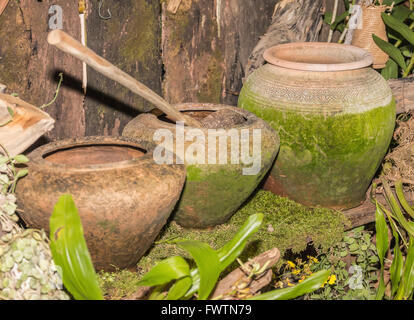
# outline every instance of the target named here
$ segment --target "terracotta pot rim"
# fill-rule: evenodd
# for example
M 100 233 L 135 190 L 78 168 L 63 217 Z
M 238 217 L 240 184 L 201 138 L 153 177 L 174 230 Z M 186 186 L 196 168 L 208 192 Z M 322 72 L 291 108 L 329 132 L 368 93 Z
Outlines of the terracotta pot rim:
M 271 47 L 264 51 L 263 58 L 269 63 L 276 66 L 303 71 L 315 71 L 319 72 L 340 71 L 354 70 L 364 68 L 369 66 L 373 63 L 373 59 L 370 53 L 363 49 L 351 45 L 322 42 L 292 42 Z M 312 62 L 312 59 L 321 60 L 324 56 L 332 58 L 334 62 L 326 63 Z M 345 55 L 340 56 L 341 52 Z M 299 56 L 301 58 L 293 58 Z
M 234 106 L 223 104 L 204 103 L 192 102 L 187 103 L 182 103 L 174 104 L 173 106 L 180 111 L 216 111 L 222 109 L 231 109 L 242 115 L 246 119 L 245 123 L 237 125 L 231 127 L 231 129 L 240 129 L 249 128 L 252 124 L 256 122 L 260 119 L 252 113 L 248 111 Z M 165 128 L 170 127 L 172 128 L 176 126 L 174 123 L 170 123 L 162 120 L 154 116 L 153 121 L 156 121 L 161 124 Z M 184 126 L 185 130 L 188 129 L 199 129 L 203 131 L 211 130 L 211 128 L 199 128 L 188 126 Z M 138 116 L 144 116 L 145 114 Z M 218 130 L 222 128 L 217 128 Z
M 149 162 L 155 163 L 153 159 L 153 152 L 156 146 L 152 143 L 147 141 L 125 137 L 97 136 L 91 136 L 87 137 L 60 140 L 49 143 L 36 149 L 29 154 L 29 166 L 35 166 L 39 168 L 44 168 L 50 170 L 61 170 L 69 172 L 85 172 L 126 168 Z M 61 164 L 49 161 L 44 158 L 44 155 L 57 151 L 73 147 L 87 146 L 90 145 L 113 145 L 126 146 L 143 149 L 147 152 L 139 157 L 134 159 L 98 164 L 91 164 L 73 165 Z

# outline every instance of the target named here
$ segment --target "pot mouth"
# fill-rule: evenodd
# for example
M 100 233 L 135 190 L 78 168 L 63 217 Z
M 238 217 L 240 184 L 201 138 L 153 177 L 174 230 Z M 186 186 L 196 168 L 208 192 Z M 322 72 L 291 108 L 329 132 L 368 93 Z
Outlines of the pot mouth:
M 318 42 L 293 42 L 274 46 L 265 50 L 263 57 L 267 62 L 273 65 L 290 69 L 305 71 L 315 71 L 319 72 L 340 71 L 353 70 L 368 67 L 373 63 L 373 59 L 370 53 L 363 49 L 350 45 L 332 43 Z
M 234 126 L 234 128 L 240 128 L 250 124 L 254 121 L 254 115 L 250 113 L 243 109 L 236 107 L 228 105 L 221 104 L 201 103 L 180 103 L 173 106 L 182 113 L 195 119 L 200 121 L 212 114 L 220 110 L 225 109 L 230 109 L 235 111 L 243 116 L 244 120 L 243 122 Z M 176 125 L 175 121 L 169 119 L 167 115 L 162 114 L 158 116 L 157 115 L 157 119 L 162 122 L 166 125 Z M 198 128 L 203 130 L 207 128 Z M 193 128 L 192 126 L 187 128 Z M 187 127 L 186 125 L 183 126 Z
M 152 154 L 155 147 L 152 143 L 124 137 L 97 137 L 89 137 L 60 140 L 42 146 L 34 150 L 29 156 L 30 160 L 29 165 L 33 165 L 64 170 L 84 171 L 105 170 L 119 168 L 124 168 L 148 161 L 152 161 Z
M 78 166 L 83 165 L 87 166 L 114 163 L 133 160 L 142 157 L 147 151 L 138 147 L 129 145 L 109 144 L 98 144 L 77 145 L 66 147 L 58 148 L 46 153 L 42 155 L 42 158 L 51 163 L 74 166 Z

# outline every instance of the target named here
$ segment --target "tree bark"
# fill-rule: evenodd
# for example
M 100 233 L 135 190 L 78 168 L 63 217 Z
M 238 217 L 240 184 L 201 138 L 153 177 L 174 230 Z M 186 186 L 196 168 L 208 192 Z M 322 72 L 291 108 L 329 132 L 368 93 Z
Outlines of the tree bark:
M 253 50 L 249 58 L 246 68 L 246 77 L 259 67 L 264 64 L 263 53 L 267 48 L 280 44 L 292 42 L 297 42 L 302 41 L 306 42 L 311 41 L 317 41 L 320 30 L 322 26 L 322 16 L 323 0 L 283 0 L 275 6 L 270 27 L 267 29 L 266 34 L 262 37 Z
M 162 71 L 160 45 L 160 5 L 158 1 L 144 0 L 106 0 L 102 12 L 105 13 L 108 8 L 112 15 L 111 19 L 105 20 L 99 17 L 98 10 L 98 1 L 88 1 L 87 30 L 87 45 L 94 51 L 159 94 L 161 94 L 161 83 Z M 134 106 L 143 112 L 153 109 L 153 105 L 128 90 L 119 84 L 88 68 L 88 87 L 85 101 L 86 135 L 120 135 L 124 127 L 131 119 L 140 113 L 131 106 Z
M 54 130 L 46 135 L 47 140 L 51 140 L 88 135 L 119 135 L 128 121 L 138 114 L 132 105 L 143 111 L 151 110 L 153 106 L 121 86 L 89 69 L 87 94 L 85 98 L 82 88 L 82 63 L 76 59 L 47 44 L 46 38 L 49 31 L 49 20 L 52 15 L 48 12 L 51 5 L 59 5 L 63 12 L 63 30 L 80 41 L 80 21 L 78 11 L 78 0 L 68 0 L 40 1 L 22 0 L 18 3 L 12 0 L 0 18 L 0 83 L 6 84 L 9 93 L 16 92 L 19 96 L 33 105 L 40 106 L 52 100 L 59 80 L 58 73 L 63 71 L 64 79 L 56 101 L 45 109 L 56 121 Z M 112 17 L 109 21 L 101 19 L 98 14 L 98 1 L 87 1 L 87 31 L 89 47 L 160 94 L 162 70 L 160 54 L 160 6 L 158 1 L 144 0 L 106 0 L 103 10 L 111 9 Z
M 40 106 L 50 101 L 54 97 L 58 80 L 57 74 L 61 70 L 65 76 L 65 82 L 67 82 L 67 76 L 78 80 L 81 75 L 81 63 L 49 46 L 46 41 L 46 37 L 49 30 L 49 8 L 53 1 L 37 1 L 21 0 L 20 2 L 10 1 L 0 20 L 0 38 L 2 63 L 0 67 L 0 81 L 8 86 L 8 91 L 18 93 L 21 98 L 34 105 Z M 82 105 L 82 95 L 73 88 L 66 86 L 62 86 L 56 101 L 45 109 L 56 121 L 54 129 L 45 135 L 49 139 L 59 139 L 74 136 L 81 136 L 85 134 L 84 115 Z M 77 1 L 57 0 L 52 3 L 61 6 L 63 10 L 63 29 L 78 39 L 80 35 Z
M 254 1 L 248 0 L 217 0 L 213 1 L 199 0 L 182 0 L 175 14 L 167 10 L 164 3 L 162 17 L 162 57 L 165 71 L 163 87 L 165 97 L 170 103 L 189 102 L 203 102 L 236 104 L 238 92 L 241 88 L 244 75 L 244 68 L 251 50 L 257 42 L 260 35 L 264 33 L 270 21 L 272 11 L 275 1 L 271 0 Z

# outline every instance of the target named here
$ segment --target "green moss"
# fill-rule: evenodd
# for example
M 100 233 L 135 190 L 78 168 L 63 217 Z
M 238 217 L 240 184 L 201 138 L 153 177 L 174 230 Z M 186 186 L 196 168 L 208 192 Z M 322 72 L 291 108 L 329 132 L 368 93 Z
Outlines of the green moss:
M 282 189 L 293 199 L 311 205 L 317 203 L 326 206 L 345 206 L 349 207 L 357 205 L 364 200 L 366 191 L 388 148 L 393 132 L 395 120 L 395 100 L 388 105 L 365 112 L 353 114 L 318 115 L 302 114 L 296 112 L 282 111 L 270 105 L 259 105 L 245 93 L 250 89 L 246 85 L 242 90 L 239 100 L 239 106 L 252 112 L 268 122 L 280 135 L 281 145 L 279 154 L 272 172 L 273 177 L 279 181 Z
M 269 162 L 258 175 L 242 175 L 242 166 L 232 165 L 187 165 L 188 174 L 184 189 L 174 217 L 177 222 L 186 226 L 190 225 L 199 227 L 203 227 L 225 222 L 254 190 L 257 186 L 269 168 L 271 163 Z
M 145 0 L 131 1 L 132 6 L 131 11 L 139 13 L 139 18 L 131 20 L 128 24 L 125 24 L 126 28 L 124 38 L 126 39 L 120 43 L 119 52 L 125 59 L 125 65 L 129 65 L 133 64 L 137 61 L 141 62 L 142 67 L 146 67 L 148 59 L 152 60 L 154 56 L 158 55 L 159 32 L 158 20 L 154 19 L 154 5 Z
M 138 264 L 138 273 L 136 274 L 125 271 L 106 275 L 110 280 L 103 279 L 104 287 L 107 293 L 115 292 L 117 296 L 122 292 L 134 292 L 133 281 L 136 287 L 137 280 L 161 260 L 176 255 L 189 256 L 176 246 L 164 242 L 168 240 L 182 238 L 203 241 L 215 249 L 220 248 L 231 239 L 251 214 L 264 213 L 264 220 L 260 229 L 252 238 L 240 257 L 244 261 L 276 246 L 281 252 L 282 257 L 290 249 L 294 253 L 298 253 L 306 248 L 309 242 L 313 241 L 315 247 L 324 252 L 330 247 L 335 245 L 342 239 L 344 232 L 344 225 L 348 223 L 342 212 L 321 208 L 308 208 L 286 198 L 277 196 L 269 192 L 259 190 L 244 207 L 237 211 L 227 223 L 208 229 L 184 229 L 174 222 L 167 224 L 160 234 L 156 242 Z M 225 273 L 234 269 L 238 265 L 234 262 Z
M 200 89 L 197 94 L 198 102 L 215 103 L 220 103 L 222 91 L 222 83 L 223 69 L 221 65 L 223 58 L 220 51 L 216 50 L 210 60 L 206 74 L 207 74 L 207 79 L 201 84 Z

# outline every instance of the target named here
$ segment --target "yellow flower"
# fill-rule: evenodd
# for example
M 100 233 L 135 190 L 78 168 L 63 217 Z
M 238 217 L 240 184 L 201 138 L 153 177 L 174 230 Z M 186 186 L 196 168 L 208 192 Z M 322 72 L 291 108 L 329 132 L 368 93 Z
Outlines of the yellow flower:
M 287 263 L 291 268 L 295 268 L 296 267 L 295 263 L 294 263 L 291 261 L 287 261 Z
M 293 269 L 292 273 L 295 275 L 299 274 L 300 272 L 300 270 L 298 269 Z
M 307 256 L 307 258 L 315 263 L 319 262 L 318 259 L 312 256 Z
M 329 284 L 332 285 L 335 283 L 336 279 L 336 275 L 332 274 L 334 275 L 332 275 L 328 278 L 329 280 Z

